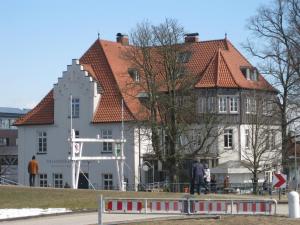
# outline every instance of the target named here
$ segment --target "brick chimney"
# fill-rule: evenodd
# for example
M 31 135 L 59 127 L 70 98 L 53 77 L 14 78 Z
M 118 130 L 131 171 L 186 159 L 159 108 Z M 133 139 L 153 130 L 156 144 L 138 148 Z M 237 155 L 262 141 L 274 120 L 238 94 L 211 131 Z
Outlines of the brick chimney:
M 188 43 L 199 42 L 199 33 L 189 33 L 185 34 L 185 43 Z
M 117 33 L 116 35 L 116 39 L 117 43 L 119 43 L 123 45 L 129 45 L 129 40 L 128 35 L 120 33 Z

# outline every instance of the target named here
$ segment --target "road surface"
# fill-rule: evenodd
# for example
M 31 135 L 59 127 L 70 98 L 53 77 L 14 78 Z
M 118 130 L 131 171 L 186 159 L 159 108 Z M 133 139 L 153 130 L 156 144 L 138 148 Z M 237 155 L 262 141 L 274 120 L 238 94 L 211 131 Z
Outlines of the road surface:
M 52 216 L 45 216 L 19 220 L 10 221 L 6 221 L 0 222 L 0 225 L 92 225 L 97 224 L 98 220 L 98 214 L 95 212 L 91 212 L 89 213 L 75 213 L 62 215 Z M 104 223 L 108 223 L 121 221 L 136 220 L 154 218 L 160 217 L 164 217 L 167 215 L 144 215 L 114 214 L 104 214 Z M 288 204 L 277 204 L 277 213 L 283 215 L 288 215 Z M 171 217 L 168 214 L 167 217 Z

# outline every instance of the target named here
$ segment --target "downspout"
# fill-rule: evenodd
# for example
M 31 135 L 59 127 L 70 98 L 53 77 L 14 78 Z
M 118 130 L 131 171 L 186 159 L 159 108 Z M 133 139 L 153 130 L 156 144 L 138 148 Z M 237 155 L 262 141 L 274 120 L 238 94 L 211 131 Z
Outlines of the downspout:
M 139 169 L 139 189 L 142 183 L 142 178 L 141 171 L 142 173 L 141 168 L 141 142 L 140 131 L 140 127 L 138 127 L 138 143 L 139 159 L 139 167 L 138 165 Z

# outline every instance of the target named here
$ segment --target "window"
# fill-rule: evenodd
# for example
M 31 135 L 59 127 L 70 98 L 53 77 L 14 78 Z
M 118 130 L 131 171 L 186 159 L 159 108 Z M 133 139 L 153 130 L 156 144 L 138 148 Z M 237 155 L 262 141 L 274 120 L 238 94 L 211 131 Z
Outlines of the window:
M 182 63 L 187 63 L 189 61 L 191 54 L 191 52 L 182 52 L 178 54 L 177 57 L 177 62 Z
M 238 97 L 230 97 L 230 112 L 233 113 L 237 113 L 238 111 Z
M 219 112 L 222 113 L 227 112 L 227 97 L 225 96 L 221 97 L 219 97 Z
M 43 131 L 44 132 L 38 132 L 38 153 L 47 153 L 47 133 Z
M 79 130 L 75 130 L 75 138 L 79 138 Z
M 267 116 L 271 116 L 272 115 L 273 107 L 272 101 L 263 100 L 262 104 L 262 108 L 263 114 Z
M 211 112 L 215 112 L 215 97 L 208 97 L 207 107 L 209 108 L 207 108 L 208 110 L 206 111 Z
M 9 129 L 10 125 L 10 123 L 9 119 L 3 119 L 5 118 L 1 119 L 0 120 L 0 128 L 5 129 Z
M 116 155 L 120 155 L 121 153 L 121 143 L 115 143 L 115 151 Z
M 270 145 L 271 149 L 271 150 L 275 150 L 276 146 L 276 134 L 275 130 L 271 130 L 270 134 L 271 138 L 270 136 L 271 141 L 270 139 L 271 143 L 271 147 Z
M 103 142 L 103 146 L 102 151 L 104 153 L 112 153 L 112 143 L 110 142 Z M 111 139 L 112 137 L 112 130 L 108 130 L 109 129 L 105 130 L 102 130 L 102 138 L 107 139 Z
M 245 67 L 241 67 L 241 69 L 240 69 L 242 73 L 247 80 L 257 81 L 258 80 L 257 69 L 255 68 Z
M 201 97 L 199 97 L 197 101 L 197 109 L 198 113 L 204 113 L 205 111 L 205 98 Z
M 54 187 L 57 188 L 62 188 L 63 186 L 63 175 L 60 173 L 54 173 L 53 175 L 53 179 Z
M 265 132 L 265 147 L 266 149 L 270 149 L 270 135 L 268 131 L 266 134 Z
M 246 98 L 246 113 L 249 114 L 251 113 L 256 114 L 256 99 L 252 98 Z
M 140 82 L 140 75 L 138 70 L 134 68 L 130 68 L 129 67 L 128 72 L 132 79 L 136 82 Z
M 39 176 L 39 186 L 42 187 L 48 187 L 47 176 L 47 174 L 40 173 Z
M 103 186 L 104 190 L 112 190 L 113 188 L 113 178 L 112 174 L 103 174 Z
M 225 129 L 224 132 L 224 148 L 232 148 L 233 146 L 233 130 L 231 129 Z
M 249 129 L 245 129 L 245 148 L 249 148 L 250 144 Z
M 79 118 L 80 102 L 79 98 L 72 98 L 72 117 L 75 118 Z
M 9 122 L 9 127 L 12 129 L 17 129 L 17 127 L 12 125 L 14 124 L 16 120 L 14 119 L 10 119 Z
M 0 137 L 0 146 L 8 146 L 9 144 L 9 138 L 4 137 Z

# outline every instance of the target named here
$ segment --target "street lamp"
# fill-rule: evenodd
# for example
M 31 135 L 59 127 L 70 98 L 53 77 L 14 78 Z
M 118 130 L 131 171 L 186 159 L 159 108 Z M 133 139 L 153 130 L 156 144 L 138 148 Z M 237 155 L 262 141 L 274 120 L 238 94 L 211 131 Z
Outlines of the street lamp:
M 154 164 L 151 164 L 151 163 L 147 161 L 143 161 L 142 166 L 142 168 L 146 173 L 149 169 L 150 167 L 152 170 L 152 191 L 154 187 Z

